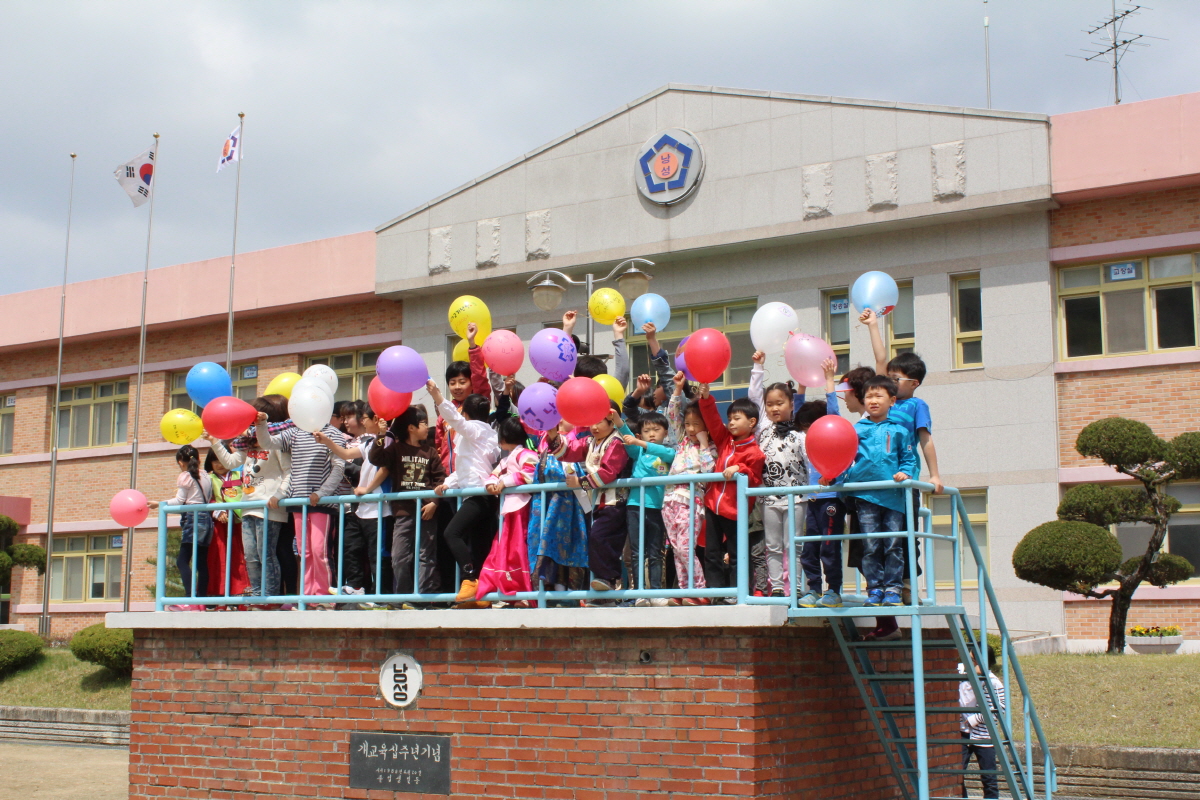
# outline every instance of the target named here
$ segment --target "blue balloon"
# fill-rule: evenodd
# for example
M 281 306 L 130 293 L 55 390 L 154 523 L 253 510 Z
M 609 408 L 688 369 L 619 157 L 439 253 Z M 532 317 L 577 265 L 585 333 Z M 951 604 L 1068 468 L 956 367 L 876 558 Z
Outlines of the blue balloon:
M 878 271 L 870 271 L 861 275 L 852 286 L 850 294 L 851 301 L 860 314 L 870 308 L 878 316 L 883 316 L 891 312 L 898 302 L 898 288 L 894 279 L 888 274 Z
M 650 323 L 654 324 L 658 332 L 662 332 L 670 323 L 671 311 L 669 304 L 662 296 L 652 293 L 646 293 L 635 299 L 630 307 L 630 320 L 633 326 L 633 336 L 642 333 L 643 324 Z
M 200 406 L 205 406 L 215 398 L 233 395 L 233 388 L 231 379 L 224 367 L 212 362 L 200 362 L 190 369 L 186 378 L 186 389 L 190 398 Z

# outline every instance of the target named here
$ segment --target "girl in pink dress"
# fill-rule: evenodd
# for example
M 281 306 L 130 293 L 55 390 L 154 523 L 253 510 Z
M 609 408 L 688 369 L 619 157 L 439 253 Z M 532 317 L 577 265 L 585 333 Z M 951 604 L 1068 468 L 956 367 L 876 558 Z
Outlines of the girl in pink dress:
M 498 591 L 502 594 L 531 591 L 531 586 L 527 547 L 527 532 L 530 513 L 531 494 L 526 493 L 509 493 L 504 495 L 501 504 L 501 530 L 479 573 L 477 597 L 484 597 L 488 592 Z M 504 488 L 520 486 L 534 482 L 538 461 L 538 455 L 526 446 L 527 433 L 518 417 L 508 417 L 501 422 L 498 429 L 500 447 L 505 454 L 495 469 L 486 487 L 491 495 L 500 495 Z M 480 602 L 480 606 L 486 607 L 491 604 Z

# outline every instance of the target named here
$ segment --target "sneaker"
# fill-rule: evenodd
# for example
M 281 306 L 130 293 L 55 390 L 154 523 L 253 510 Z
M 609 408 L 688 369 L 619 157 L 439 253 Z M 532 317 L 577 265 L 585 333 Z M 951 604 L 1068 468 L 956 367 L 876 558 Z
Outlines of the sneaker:
M 864 635 L 863 638 L 864 641 L 892 641 L 901 639 L 903 635 L 899 628 L 895 628 L 887 631 L 878 628 L 873 631 Z
M 839 608 L 843 606 L 843 602 L 839 593 L 830 590 L 824 593 L 821 598 L 817 601 L 817 606 L 825 608 Z
M 809 591 L 801 597 L 798 602 L 799 607 L 806 608 L 816 608 L 818 605 L 818 598 L 816 593 L 812 591 Z
M 636 607 L 651 607 L 653 602 L 648 598 L 639 598 L 632 604 Z
M 880 589 L 871 589 L 868 594 L 868 598 L 865 604 L 867 606 L 879 606 L 883 605 L 884 599 L 884 590 Z
M 882 604 L 885 606 L 899 606 L 903 605 L 903 601 L 899 592 L 889 590 L 884 593 Z
M 666 607 L 670 605 L 669 599 L 663 598 L 652 598 L 650 601 L 650 605 L 653 607 Z
M 699 598 L 684 598 L 681 603 L 686 606 L 706 606 L 711 604 L 710 599 L 706 597 Z
M 380 604 L 372 602 L 365 602 L 357 604 L 357 608 L 360 610 L 376 610 L 380 608 Z
M 753 593 L 754 598 L 755 597 L 764 597 L 765 595 L 762 589 L 755 589 Z
M 598 578 L 594 578 L 591 582 L 590 586 L 593 591 L 613 591 L 613 584 L 605 580 Z
M 677 598 L 670 598 L 666 600 L 666 605 L 672 607 L 677 607 L 681 605 L 681 601 Z
M 474 607 L 467 604 L 474 602 L 477 594 L 478 586 L 478 580 L 464 579 L 456 596 L 456 607 L 463 608 L 467 608 Z
M 290 603 L 284 603 L 279 606 L 279 611 L 291 611 L 296 609 L 298 607 L 294 604 Z
M 776 588 L 771 590 L 770 597 L 775 598 L 781 598 L 787 596 L 782 588 Z

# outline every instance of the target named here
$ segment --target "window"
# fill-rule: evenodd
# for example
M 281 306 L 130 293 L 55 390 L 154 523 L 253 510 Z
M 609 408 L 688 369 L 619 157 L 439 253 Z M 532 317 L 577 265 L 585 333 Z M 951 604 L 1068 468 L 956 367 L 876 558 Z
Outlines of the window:
M 955 348 L 955 368 L 978 367 L 983 365 L 981 291 L 979 274 L 953 276 L 952 281 Z
M 60 390 L 57 429 L 57 447 L 62 448 L 83 448 L 124 443 L 127 439 L 129 381 L 123 381 L 65 387 Z
M 836 357 L 838 374 L 845 374 L 850 369 L 850 306 L 848 288 L 836 289 L 822 291 L 823 327 L 824 337 L 831 345 Z
M 13 444 L 15 417 L 16 395 L 0 395 L 0 455 L 13 453 Z
M 990 569 L 987 503 L 987 490 L 962 491 L 961 496 L 977 543 L 984 559 L 984 569 Z M 954 550 L 951 542 L 943 540 L 933 540 L 933 546 L 936 586 L 952 587 L 954 579 Z M 952 495 L 925 495 L 924 501 L 932 511 L 932 533 L 952 536 L 951 517 Z M 964 532 L 959 539 L 959 551 L 961 558 L 961 573 L 963 585 L 978 585 L 978 566 Z
M 1181 510 L 1172 515 L 1162 550 L 1186 558 L 1193 566 L 1192 578 L 1200 577 L 1200 484 L 1194 483 L 1171 484 L 1166 490 L 1181 502 Z M 1122 548 L 1122 558 L 1126 559 L 1143 556 L 1154 528 L 1150 525 L 1143 523 L 1116 526 L 1116 534 Z
M 913 300 L 913 287 L 911 281 L 898 283 L 899 294 L 897 303 L 893 311 L 886 317 L 890 359 L 902 353 L 915 351 L 915 318 Z
M 121 599 L 122 561 L 123 534 L 98 534 L 54 538 L 51 565 L 51 581 L 50 590 L 51 600 L 66 602 L 81 602 Z
M 234 396 L 248 402 L 253 401 L 258 395 L 257 381 L 258 375 L 258 364 L 234 365 L 232 375 Z M 186 391 L 186 379 L 187 373 L 175 373 L 171 377 L 170 409 L 180 408 L 191 410 L 195 413 L 200 414 L 203 408 L 192 401 Z
M 726 334 L 731 346 L 730 364 L 723 376 L 709 385 L 717 387 L 747 386 L 749 382 L 754 349 L 749 332 L 750 322 L 757 308 L 756 301 L 747 301 L 723 305 L 673 309 L 670 322 L 663 331 L 657 333 L 661 345 L 673 354 L 681 340 L 695 330 L 714 327 Z M 627 344 L 630 363 L 630 389 L 635 384 L 637 374 L 654 374 L 644 334 L 629 336 Z
M 1200 254 L 1188 253 L 1061 269 L 1057 272 L 1060 308 L 1060 355 L 1069 359 L 1161 351 L 1197 347 L 1196 305 L 1196 264 Z
M 324 355 L 307 358 L 307 366 L 322 364 L 332 367 L 339 379 L 338 389 L 335 393 L 335 401 L 366 399 L 368 387 L 375 374 L 376 361 L 382 351 L 370 350 Z

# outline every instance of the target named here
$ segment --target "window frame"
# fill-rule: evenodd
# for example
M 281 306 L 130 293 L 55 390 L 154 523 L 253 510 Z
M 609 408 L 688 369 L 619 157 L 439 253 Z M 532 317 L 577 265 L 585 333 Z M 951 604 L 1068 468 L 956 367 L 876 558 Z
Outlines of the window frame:
M 51 554 L 50 587 L 50 602 L 80 604 L 111 602 L 122 599 L 122 591 L 124 547 L 124 534 L 108 532 L 94 532 L 54 538 L 55 551 Z M 77 599 L 66 599 L 68 560 L 80 562 L 82 573 L 81 597 Z M 105 566 L 104 597 L 94 597 L 92 591 L 95 559 L 102 559 Z M 106 540 L 107 547 L 94 547 L 95 540 L 101 538 Z M 82 540 L 82 549 L 71 549 L 72 543 Z M 115 585 L 110 577 L 115 569 L 116 580 Z M 56 580 L 58 588 L 55 595 Z
M 1182 515 L 1200 515 L 1200 502 L 1186 503 L 1181 502 L 1181 508 L 1170 516 L 1173 520 Z M 1171 495 L 1171 489 L 1183 486 L 1200 487 L 1200 482 L 1194 481 L 1179 481 L 1168 485 L 1164 490 Z M 1160 550 L 1161 553 L 1170 553 L 1171 535 L 1169 527 Z M 1200 585 L 1200 573 L 1193 577 L 1173 585 Z M 1139 523 L 1133 523 L 1126 526 L 1115 524 L 1109 526 L 1109 530 L 1119 539 L 1119 527 L 1136 527 Z M 1116 582 L 1111 582 L 1106 586 L 1116 586 Z M 1194 568 L 1200 569 L 1200 564 L 1193 564 Z M 1147 524 L 1141 523 L 1147 527 L 1151 527 Z M 1123 554 L 1122 561 L 1126 560 Z
M 984 335 L 982 313 L 982 292 L 981 277 L 979 272 L 954 274 L 950 276 L 951 286 L 952 325 L 954 354 L 954 369 L 980 369 L 985 367 L 982 350 L 982 343 Z M 980 329 L 976 331 L 962 331 L 960 327 L 959 288 L 960 284 L 967 281 L 980 282 Z M 980 362 L 967 362 L 963 356 L 964 346 L 978 341 L 980 348 Z
M 234 364 L 233 395 L 247 402 L 254 400 L 258 395 L 258 377 L 259 367 L 257 361 Z M 169 375 L 169 389 L 167 394 L 168 410 L 179 408 L 191 411 L 199 416 L 203 408 L 195 403 L 186 392 L 186 372 L 176 372 Z
M 13 453 L 15 436 L 15 420 L 16 398 L 15 394 L 0 395 L 0 455 L 9 455 Z
M 729 322 L 731 309 L 751 309 L 750 318 L 758 307 L 757 298 L 743 298 L 708 304 L 672 308 L 672 323 L 677 315 L 687 314 L 686 329 L 667 330 L 656 334 L 660 344 L 672 354 L 679 341 L 704 327 L 712 327 L 726 334 L 750 334 L 750 320 L 734 323 Z M 716 389 L 733 389 L 749 387 L 749 364 L 736 364 L 731 357 L 731 362 L 719 380 L 709 384 Z M 626 337 L 626 345 L 630 366 L 629 384 L 626 388 L 631 392 L 635 386 L 639 367 L 634 359 L 634 347 L 645 346 L 646 338 L 644 334 L 631 335 L 629 330 Z M 698 324 L 698 315 L 718 310 L 724 311 L 725 323 L 721 326 Z M 729 383 L 731 370 L 745 368 L 747 376 L 746 382 Z M 647 366 L 649 363 L 649 354 L 647 354 Z
M 1187 251 L 1083 264 L 1060 265 L 1055 271 L 1056 310 L 1059 317 L 1055 324 L 1059 361 L 1080 361 L 1147 354 L 1181 352 L 1200 349 L 1200 298 L 1196 295 L 1200 287 L 1200 253 Z M 1129 291 L 1135 289 L 1142 291 L 1144 349 L 1112 353 L 1108 352 L 1107 319 L 1108 314 L 1104 294 L 1111 292 Z M 1158 346 L 1158 312 L 1157 289 L 1191 287 L 1194 344 L 1167 348 Z M 1101 353 L 1075 356 L 1068 355 L 1066 304 L 1069 299 L 1099 297 Z M 1190 255 L 1192 267 L 1190 276 L 1151 277 L 1151 262 L 1159 258 Z M 1064 287 L 1064 279 L 1068 271 L 1090 269 L 1098 270 L 1098 281 L 1095 285 L 1079 287 Z M 1114 281 L 1105 281 L 1105 268 L 1135 262 L 1141 269 L 1141 278 Z
M 899 337 L 894 334 L 894 310 L 886 316 L 886 323 L 884 335 L 890 359 L 894 358 L 902 352 L 915 352 L 915 307 L 913 311 L 914 321 L 914 330 L 911 336 Z M 912 294 L 913 288 L 913 280 L 897 280 L 897 287 L 902 293 L 905 288 L 909 290 L 912 301 L 915 306 L 915 298 Z
M 62 386 L 56 403 L 58 411 L 53 421 L 52 435 L 56 447 L 60 450 L 78 450 L 121 445 L 129 442 L 129 427 L 130 379 L 124 379 L 83 383 Z M 94 406 L 112 404 L 111 437 L 109 442 L 98 442 L 97 420 Z M 73 432 L 77 426 L 75 409 L 88 408 L 88 444 L 76 446 L 73 442 Z M 125 408 L 125 437 L 118 439 L 115 434 L 118 426 L 116 409 L 123 404 Z M 73 395 L 83 388 L 90 388 L 91 397 L 62 400 L 62 393 L 70 391 Z M 67 435 L 68 443 L 64 444 L 60 435 L 60 418 L 64 411 L 68 413 Z M 112 387 L 112 393 L 107 395 L 100 394 L 105 387 Z
M 850 370 L 850 342 L 852 326 L 849 295 L 849 286 L 822 289 L 820 293 L 822 328 L 822 336 L 834 351 L 838 374 L 842 375 Z M 847 339 L 845 343 L 834 343 L 832 336 L 832 324 L 835 313 L 832 309 L 833 299 L 841 299 L 845 301 L 845 311 L 836 314 L 846 313 L 847 322 Z
M 367 387 L 376 373 L 376 361 L 384 348 L 367 348 L 310 355 L 305 357 L 305 368 L 320 364 L 326 365 L 333 369 L 338 378 L 339 393 L 344 386 L 347 378 L 350 378 L 351 392 L 349 398 L 335 396 L 335 401 L 356 400 L 367 400 Z M 341 356 L 351 356 L 353 367 L 338 369 L 333 366 L 334 359 Z M 363 365 L 364 360 L 371 356 L 369 365 Z
M 987 531 L 986 541 L 981 544 L 985 572 L 990 576 L 991 536 L 992 532 L 989 522 L 989 510 L 988 487 L 959 490 L 962 497 L 983 497 L 984 509 L 982 513 L 968 513 L 967 518 L 973 527 L 979 524 L 984 525 Z M 939 526 L 950 526 L 952 518 L 950 514 L 942 515 L 932 514 L 936 501 L 953 497 L 949 495 L 934 495 L 923 492 L 922 505 L 931 510 L 930 525 L 933 531 Z M 960 538 L 958 551 L 960 560 L 960 574 L 962 578 L 962 586 L 978 588 L 977 571 L 969 575 L 965 559 L 968 543 Z M 935 589 L 953 589 L 955 585 L 952 571 L 949 575 L 942 575 L 940 569 L 935 576 Z M 947 541 L 933 539 L 925 556 L 925 559 L 936 558 L 938 545 L 949 546 Z

